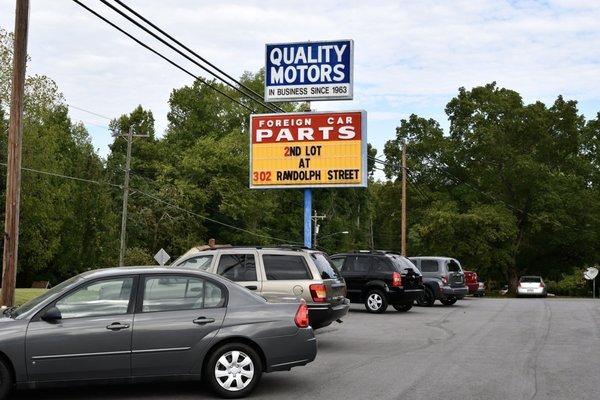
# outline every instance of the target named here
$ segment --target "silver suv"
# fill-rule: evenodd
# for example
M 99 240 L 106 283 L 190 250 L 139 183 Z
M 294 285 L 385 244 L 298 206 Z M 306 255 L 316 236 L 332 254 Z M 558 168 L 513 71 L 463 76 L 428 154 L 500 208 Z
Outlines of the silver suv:
M 440 300 L 442 304 L 449 306 L 454 304 L 458 300 L 464 298 L 468 293 L 468 288 L 465 283 L 465 278 L 463 270 L 458 260 L 447 257 L 412 257 L 408 258 L 418 267 L 422 274 L 425 291 L 423 297 L 417 300 L 418 304 L 422 306 L 431 306 L 436 300 Z
M 206 271 L 223 276 L 241 285 L 266 297 L 270 294 L 278 294 L 291 295 L 305 300 L 308 306 L 310 324 L 315 329 L 330 325 L 334 321 L 341 322 L 341 318 L 347 314 L 349 307 L 349 301 L 346 297 L 346 283 L 327 255 L 320 251 L 296 247 L 237 247 L 224 246 L 220 247 L 195 247 L 174 262 L 173 267 Z

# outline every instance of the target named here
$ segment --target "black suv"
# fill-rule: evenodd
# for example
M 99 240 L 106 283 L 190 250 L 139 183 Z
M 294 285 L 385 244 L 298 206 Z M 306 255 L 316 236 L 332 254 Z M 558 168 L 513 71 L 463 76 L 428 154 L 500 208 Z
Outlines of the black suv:
M 382 251 L 359 251 L 351 253 L 342 253 L 331 256 L 332 262 L 337 266 L 346 282 L 347 296 L 351 302 L 364 302 L 367 311 L 373 313 L 384 313 L 390 303 L 398 311 L 404 312 L 410 310 L 415 300 L 423 295 L 422 277 L 420 272 L 411 261 L 397 253 Z

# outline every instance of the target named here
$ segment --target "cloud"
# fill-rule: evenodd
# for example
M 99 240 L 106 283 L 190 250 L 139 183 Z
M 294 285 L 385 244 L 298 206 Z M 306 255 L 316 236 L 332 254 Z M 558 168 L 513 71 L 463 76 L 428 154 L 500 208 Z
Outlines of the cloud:
M 591 117 L 600 107 L 600 6 L 597 2 L 557 0 L 541 1 L 396 1 L 292 1 L 257 0 L 216 2 L 138 0 L 128 3 L 204 56 L 234 75 L 262 68 L 264 61 L 264 44 L 272 42 L 350 38 L 355 39 L 355 100 L 350 102 L 312 103 L 315 109 L 367 109 L 378 132 L 375 143 L 379 149 L 394 133 L 398 120 L 414 112 L 429 117 L 443 118 L 443 108 L 460 86 L 470 87 L 493 81 L 522 93 L 527 101 L 539 100 L 550 102 L 559 94 L 579 100 L 581 108 Z M 167 126 L 168 98 L 172 89 L 191 83 L 191 78 L 134 43 L 71 2 L 51 2 L 36 0 L 31 4 L 30 72 L 45 74 L 56 80 L 69 103 L 111 116 L 127 113 L 140 103 L 154 112 L 159 132 Z M 162 50 L 161 46 L 98 3 L 86 2 Z M 14 16 L 14 2 L 0 2 L 0 26 L 11 29 Z M 106 124 L 73 109 L 73 118 Z M 182 63 L 199 73 L 198 68 Z

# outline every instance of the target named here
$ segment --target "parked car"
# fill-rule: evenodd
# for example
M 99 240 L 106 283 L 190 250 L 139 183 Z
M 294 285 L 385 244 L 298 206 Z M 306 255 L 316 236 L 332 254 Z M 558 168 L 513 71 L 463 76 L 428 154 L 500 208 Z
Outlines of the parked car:
M 396 253 L 383 251 L 359 251 L 361 252 L 335 254 L 331 257 L 332 261 L 339 269 L 346 282 L 348 290 L 348 297 L 351 302 L 364 303 L 366 310 L 372 313 L 384 313 L 390 303 L 398 311 L 405 312 L 411 309 L 415 299 L 423 295 L 422 277 L 420 273 L 410 260 Z
M 417 303 L 422 306 L 432 306 L 436 300 L 440 300 L 442 304 L 447 306 L 455 304 L 457 300 L 464 298 L 468 293 L 468 288 L 465 284 L 465 279 L 463 270 L 458 260 L 446 257 L 424 257 L 410 257 L 410 260 L 415 264 L 422 274 L 425 288 L 424 295 L 417 299 Z
M 468 294 L 475 296 L 479 295 L 479 282 L 477 273 L 472 271 L 463 271 L 464 273 L 465 278 L 465 282 L 468 288 Z
M 517 297 L 531 296 L 542 297 L 547 297 L 547 292 L 544 281 L 541 276 L 522 276 L 519 280 L 517 291 Z
M 308 323 L 307 306 L 293 298 L 271 303 L 238 285 L 213 274 L 173 268 L 139 267 L 95 270 L 71 278 L 18 308 L 6 309 L 0 323 L 0 399 L 6 399 L 13 387 L 37 387 L 68 382 L 128 382 L 160 378 L 185 379 L 204 379 L 217 394 L 228 398 L 241 397 L 250 393 L 258 383 L 263 372 L 285 370 L 314 361 L 317 351 L 314 333 Z
M 201 270 L 223 276 L 251 290 L 261 294 L 280 293 L 304 299 L 308 306 L 310 323 L 314 330 L 327 326 L 336 321 L 340 322 L 349 310 L 349 302 L 346 298 L 346 283 L 327 255 L 320 251 L 297 247 L 228 247 L 212 248 L 200 247 L 191 250 L 174 262 L 172 266 L 188 269 Z
M 485 283 L 481 277 L 479 275 L 478 278 L 478 291 L 476 295 L 474 296 L 481 297 L 485 296 L 486 290 Z

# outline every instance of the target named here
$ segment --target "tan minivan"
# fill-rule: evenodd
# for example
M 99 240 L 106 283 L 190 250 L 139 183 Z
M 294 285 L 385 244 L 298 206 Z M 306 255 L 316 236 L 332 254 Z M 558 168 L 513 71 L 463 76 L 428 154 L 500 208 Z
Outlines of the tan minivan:
M 173 263 L 173 267 L 201 270 L 221 275 L 264 296 L 271 294 L 292 295 L 305 300 L 309 309 L 309 320 L 312 327 L 316 329 L 330 325 L 334 321 L 341 322 L 341 318 L 347 314 L 350 302 L 346 297 L 346 283 L 326 254 L 320 251 L 296 247 L 209 247 L 205 246 L 193 248 Z

